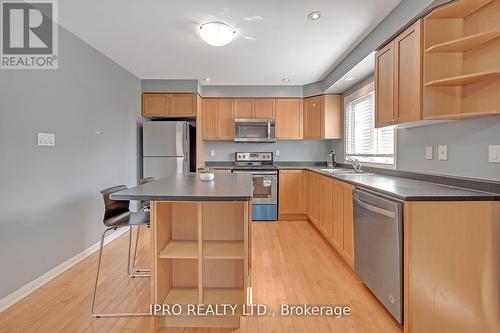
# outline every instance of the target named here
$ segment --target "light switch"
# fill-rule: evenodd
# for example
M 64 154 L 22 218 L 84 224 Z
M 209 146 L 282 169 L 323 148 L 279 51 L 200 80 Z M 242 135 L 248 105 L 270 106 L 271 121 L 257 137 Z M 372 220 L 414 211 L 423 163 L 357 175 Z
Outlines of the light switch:
M 38 146 L 55 146 L 55 134 L 51 133 L 38 133 Z
M 489 148 L 488 161 L 492 163 L 500 163 L 500 145 L 489 145 Z
M 447 145 L 439 145 L 438 148 L 438 159 L 441 160 L 447 160 L 448 158 Z
M 280 151 L 278 150 L 275 151 L 275 156 L 280 156 Z
M 213 157 L 215 156 L 215 151 L 214 150 L 210 150 L 210 156 Z
M 425 149 L 425 156 L 426 160 L 433 160 L 433 146 L 426 146 Z

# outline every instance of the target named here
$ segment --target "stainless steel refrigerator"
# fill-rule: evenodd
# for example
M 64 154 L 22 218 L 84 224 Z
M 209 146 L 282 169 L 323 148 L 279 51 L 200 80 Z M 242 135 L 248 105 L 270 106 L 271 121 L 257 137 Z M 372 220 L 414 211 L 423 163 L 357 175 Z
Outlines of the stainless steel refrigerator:
M 143 177 L 154 177 L 157 179 L 163 178 L 175 173 L 190 172 L 194 172 L 196 165 L 195 157 L 196 147 L 195 128 L 192 123 L 185 121 L 152 121 L 143 123 Z

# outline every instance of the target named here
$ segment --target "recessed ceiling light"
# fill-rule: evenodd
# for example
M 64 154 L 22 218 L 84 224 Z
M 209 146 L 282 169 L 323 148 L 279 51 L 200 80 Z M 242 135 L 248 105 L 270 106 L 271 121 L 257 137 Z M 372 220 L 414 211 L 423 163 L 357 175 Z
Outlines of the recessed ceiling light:
M 291 80 L 288 78 L 284 78 L 283 77 L 282 82 L 288 82 Z
M 203 80 L 206 82 L 210 82 L 212 80 L 209 78 L 204 78 Z
M 222 46 L 226 45 L 232 41 L 237 35 L 237 31 L 233 28 L 225 23 L 219 22 L 210 22 L 204 24 L 200 26 L 200 37 L 208 44 L 214 46 Z
M 322 13 L 319 11 L 314 11 L 310 13 L 309 13 L 307 17 L 309 18 L 307 19 L 314 20 L 318 20 L 322 17 Z
M 351 81 L 355 79 L 355 77 L 349 76 L 345 78 L 345 81 Z

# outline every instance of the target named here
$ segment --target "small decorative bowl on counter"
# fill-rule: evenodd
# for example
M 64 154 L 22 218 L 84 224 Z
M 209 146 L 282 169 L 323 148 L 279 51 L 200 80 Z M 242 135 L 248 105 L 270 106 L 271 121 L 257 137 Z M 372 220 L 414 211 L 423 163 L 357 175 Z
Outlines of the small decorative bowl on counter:
M 205 181 L 210 181 L 214 180 L 214 172 L 212 169 L 208 168 L 204 168 L 200 170 L 199 173 L 200 180 Z

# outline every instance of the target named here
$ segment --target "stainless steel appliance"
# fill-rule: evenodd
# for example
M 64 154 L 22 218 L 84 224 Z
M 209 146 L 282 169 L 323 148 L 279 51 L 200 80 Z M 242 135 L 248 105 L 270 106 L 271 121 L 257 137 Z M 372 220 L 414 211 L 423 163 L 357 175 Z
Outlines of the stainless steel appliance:
M 355 271 L 367 286 L 399 323 L 403 323 L 403 271 L 403 202 L 364 190 L 356 189 L 353 192 L 354 224 L 354 245 Z
M 235 119 L 234 124 L 235 128 L 234 137 L 234 142 L 275 142 L 275 124 L 274 120 L 270 119 Z
M 191 123 L 184 121 L 152 121 L 143 123 L 143 153 L 142 157 L 143 163 L 143 177 L 148 177 L 163 178 L 175 173 L 190 172 L 194 172 L 196 164 L 195 156 L 196 147 L 195 128 Z
M 233 168 L 233 173 L 251 173 L 253 181 L 253 194 L 252 219 L 256 221 L 276 221 L 278 209 L 277 204 L 277 194 L 278 172 L 273 162 L 273 152 L 235 152 L 235 165 Z

